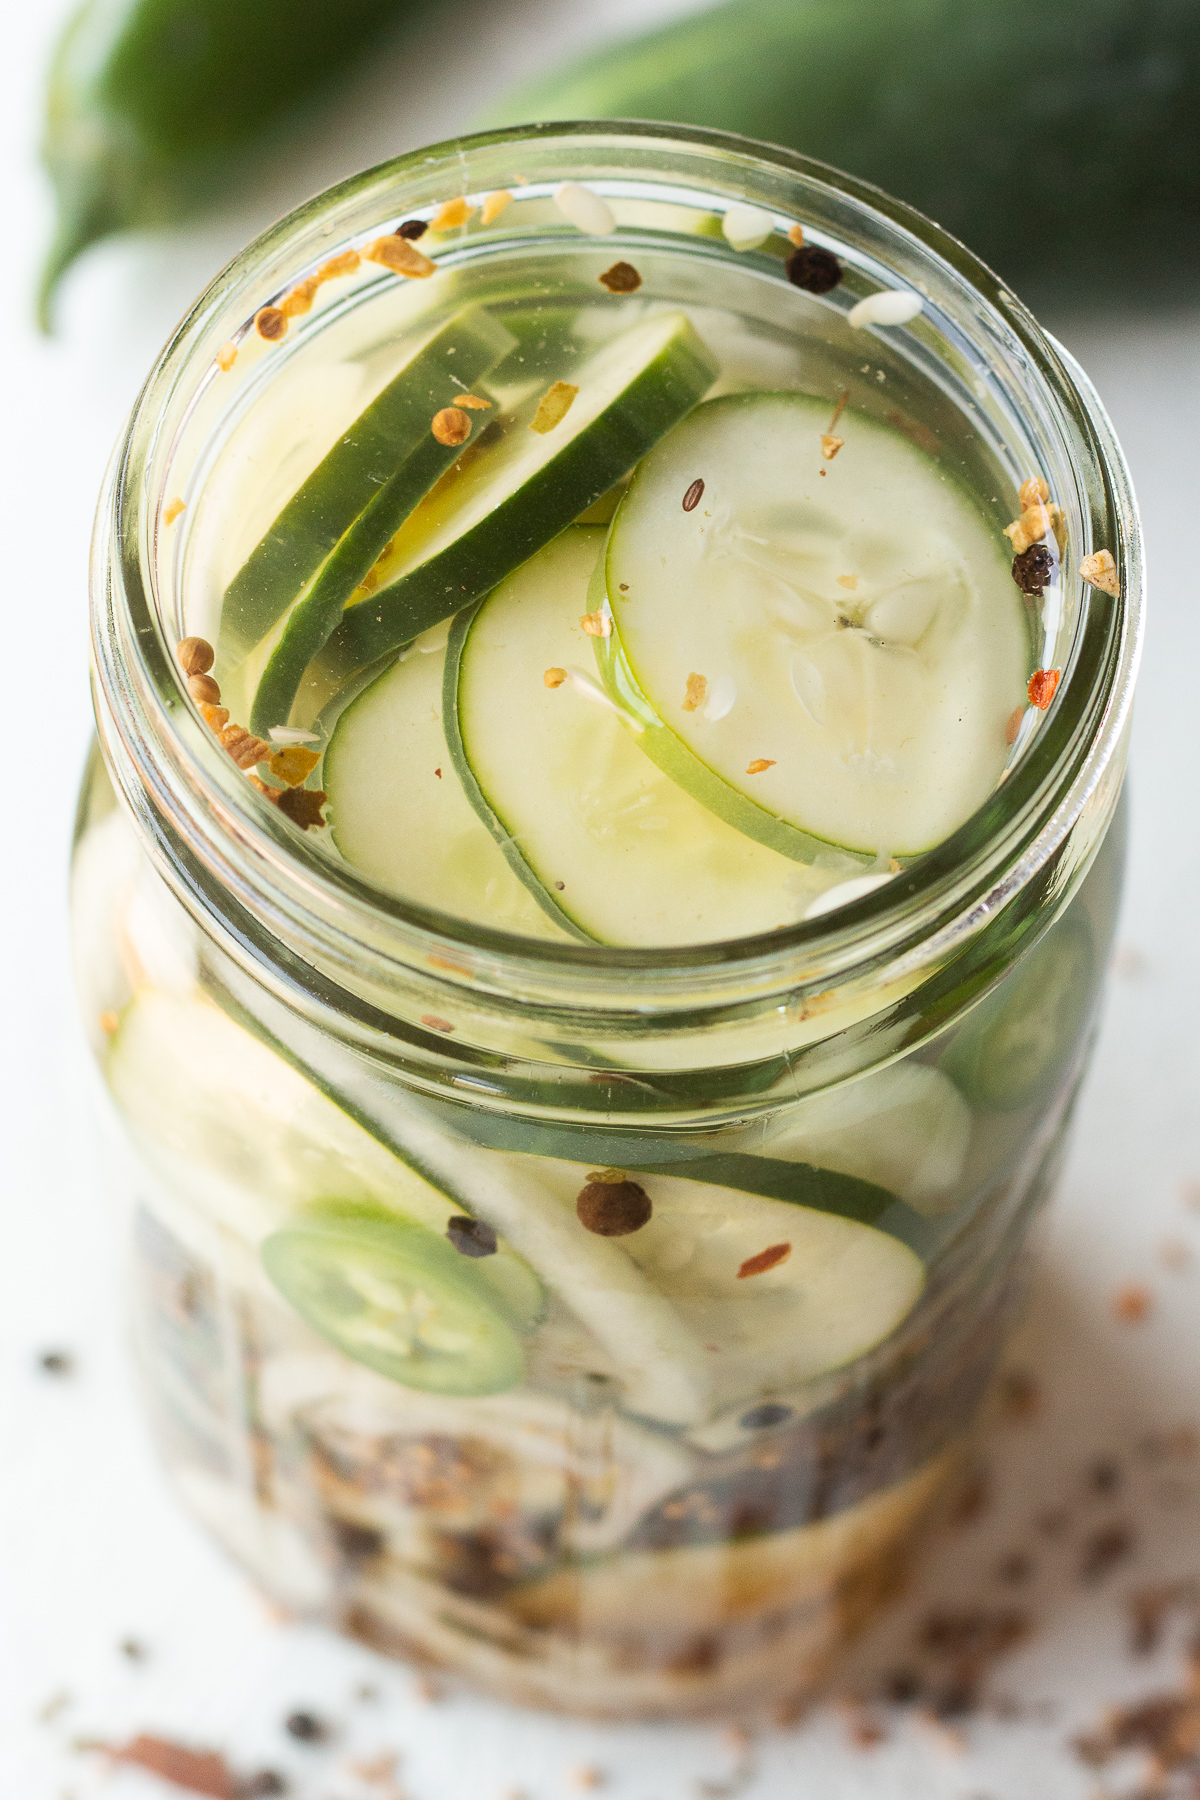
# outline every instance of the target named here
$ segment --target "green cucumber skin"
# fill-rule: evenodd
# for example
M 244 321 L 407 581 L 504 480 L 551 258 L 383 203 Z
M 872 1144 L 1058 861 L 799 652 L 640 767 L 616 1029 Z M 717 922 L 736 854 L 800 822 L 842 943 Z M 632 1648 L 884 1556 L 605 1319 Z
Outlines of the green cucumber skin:
M 262 640 L 374 498 L 394 478 L 399 464 L 422 444 L 434 413 L 452 402 L 455 389 L 446 376 L 446 349 L 454 344 L 454 370 L 469 389 L 516 348 L 516 339 L 493 316 L 474 306 L 460 311 L 414 355 L 346 430 L 288 502 L 227 587 L 223 603 L 220 648 L 221 661 L 234 667 Z
M 481 599 L 467 610 L 457 614 L 452 623 L 446 650 L 443 685 L 443 727 L 453 768 L 472 807 L 501 849 L 508 864 L 544 912 L 579 941 L 590 944 L 597 942 L 560 907 L 526 860 L 511 833 L 489 804 L 473 772 L 463 743 L 459 713 L 459 692 L 462 658 L 470 630 L 483 604 Z
M 564 529 L 630 471 L 645 453 L 702 398 L 717 372 L 716 365 L 697 338 L 683 345 L 677 341 L 656 356 L 593 423 L 513 494 L 502 500 L 488 517 L 441 552 L 371 598 L 348 609 L 323 654 L 332 674 L 344 676 L 475 602 Z
M 935 219 L 1021 289 L 1112 297 L 1121 290 L 1146 296 L 1160 280 L 1184 285 L 1200 264 L 1200 9 L 1190 0 L 991 0 L 969 7 L 956 0 L 903 0 L 884 8 L 875 0 L 734 0 L 723 6 L 560 67 L 490 109 L 486 125 L 591 118 L 657 120 L 728 131 L 791 148 L 874 183 Z
M 305 670 L 333 632 L 347 600 L 404 520 L 461 453 L 461 446 L 443 446 L 430 434 L 412 452 L 364 509 L 327 559 L 309 592 L 297 603 L 259 681 L 252 708 L 250 730 L 264 737 L 272 726 L 287 725 Z
M 691 774 L 685 790 L 702 805 L 749 838 L 794 861 L 810 864 L 819 856 L 832 850 L 867 867 L 875 857 L 853 851 L 806 833 L 770 813 L 736 791 L 689 748 L 658 715 L 643 692 L 628 662 L 615 619 L 607 638 L 594 640 L 598 669 L 605 686 L 621 708 L 641 720 L 645 728 L 637 743 L 647 756 L 671 778 L 679 782 L 679 770 L 686 765 Z

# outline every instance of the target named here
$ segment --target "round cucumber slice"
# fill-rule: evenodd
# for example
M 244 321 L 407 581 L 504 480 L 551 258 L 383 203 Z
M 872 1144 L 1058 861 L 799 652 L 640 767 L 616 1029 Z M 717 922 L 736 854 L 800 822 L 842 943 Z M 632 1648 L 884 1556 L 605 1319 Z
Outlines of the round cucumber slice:
M 568 384 L 577 390 L 568 410 L 550 430 L 533 429 L 542 396 L 533 395 L 493 422 L 397 534 L 390 584 L 349 607 L 326 652 L 332 668 L 348 673 L 414 637 L 487 592 L 611 488 L 702 396 L 716 375 L 716 364 L 683 312 L 672 312 L 647 318 L 578 366 Z
M 295 1068 L 198 993 L 185 996 L 142 987 L 125 1008 L 107 1053 L 106 1076 L 116 1103 L 149 1147 L 158 1146 L 202 1175 L 206 1169 L 253 1199 L 242 1222 L 245 1229 L 272 1229 L 297 1209 L 334 1197 L 371 1206 L 444 1237 L 451 1218 L 473 1209 L 395 1156 Z M 529 1264 L 502 1241 L 496 1253 L 472 1265 L 519 1332 L 533 1331 L 545 1312 L 545 1291 Z
M 764 931 L 795 920 L 816 890 L 788 860 L 760 846 L 709 812 L 642 754 L 640 737 L 587 672 L 593 642 L 580 623 L 588 608 L 588 584 L 605 536 L 601 528 L 578 526 L 548 545 L 451 628 L 443 712 L 451 755 L 464 790 L 520 878 L 541 901 L 586 936 L 615 944 L 669 944 L 719 940 Z
M 916 855 L 948 836 L 993 789 L 1005 765 L 1005 721 L 1023 698 L 1030 653 L 1022 600 L 1001 553 L 1003 541 L 929 458 L 898 432 L 857 414 L 842 414 L 844 445 L 831 462 L 820 455 L 828 405 L 796 392 L 723 396 L 695 410 L 640 465 L 611 527 L 605 575 L 613 630 L 596 644 L 608 685 L 644 722 L 644 750 L 713 811 L 783 854 L 810 861 L 818 840 L 866 855 Z M 705 484 L 699 501 L 684 509 L 699 480 Z
M 472 1263 L 464 1261 L 444 1240 L 420 1225 L 352 1208 L 328 1207 L 269 1237 L 261 1248 L 264 1267 L 278 1289 L 315 1330 L 347 1355 L 401 1385 L 447 1395 L 477 1395 L 503 1392 L 522 1380 L 525 1362 L 517 1334 Z
M 413 450 L 429 436 L 432 415 L 495 366 L 515 347 L 515 339 L 497 320 L 476 306 L 465 308 L 410 350 L 398 371 L 338 439 L 290 499 L 224 591 L 219 651 L 223 664 L 236 665 L 259 643 L 319 568 L 349 528 Z
M 1096 986 L 1096 957 L 1087 914 L 1076 903 L 980 1006 L 962 1028 L 940 1065 L 972 1104 L 989 1111 L 1014 1112 L 1040 1097 L 1058 1080 L 1078 1050 L 1081 1033 L 1094 1001 Z
M 508 864 L 502 850 L 472 808 L 455 773 L 442 724 L 441 711 L 445 645 L 431 642 L 435 629 L 378 678 L 341 714 L 326 751 L 322 783 L 329 796 L 328 814 L 335 843 L 344 858 L 381 887 L 403 898 L 471 921 L 535 937 L 562 937 L 565 925 L 555 923 Z
M 719 1409 L 745 1396 L 810 1380 L 853 1361 L 887 1337 L 911 1311 L 923 1290 L 926 1274 L 920 1258 L 900 1240 L 872 1226 L 816 1209 L 687 1178 L 638 1174 L 653 1206 L 650 1221 L 618 1242 L 621 1248 L 706 1348 L 711 1400 Z M 542 1177 L 567 1206 L 589 1177 L 587 1165 L 543 1165 Z

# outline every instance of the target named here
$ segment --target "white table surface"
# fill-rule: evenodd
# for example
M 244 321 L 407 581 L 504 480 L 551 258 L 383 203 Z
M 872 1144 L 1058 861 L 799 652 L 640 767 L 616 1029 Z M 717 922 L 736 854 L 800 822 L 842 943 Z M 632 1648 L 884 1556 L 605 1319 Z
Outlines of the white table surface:
M 687 0 L 603 0 L 585 12 L 569 0 L 474 0 L 436 13 L 361 81 L 302 153 L 276 163 L 240 205 L 175 235 L 103 247 L 68 282 L 58 338 L 43 342 L 31 328 L 29 295 L 50 209 L 34 160 L 41 70 L 64 2 L 10 7 L 0 71 L 4 186 L 3 533 L 6 769 L 0 923 L 8 949 L 0 1040 L 0 1794 L 7 1800 L 149 1800 L 175 1790 L 71 1747 L 78 1737 L 118 1740 L 146 1729 L 222 1749 L 239 1769 L 284 1769 L 299 1800 L 398 1799 L 348 1771 L 352 1759 L 394 1748 L 405 1800 L 566 1800 L 592 1766 L 614 1800 L 689 1800 L 725 1777 L 751 1800 L 1068 1800 L 1127 1790 L 1137 1764 L 1099 1783 L 1068 1745 L 1108 1705 L 1179 1683 L 1183 1621 L 1153 1657 L 1128 1653 L 1128 1596 L 1150 1582 L 1200 1572 L 1200 1455 L 1153 1461 L 1147 1434 L 1200 1423 L 1200 1213 L 1187 1204 L 1200 1190 L 1197 895 L 1200 891 L 1200 507 L 1200 310 L 1103 325 L 1051 320 L 1099 384 L 1130 457 L 1146 520 L 1154 605 L 1132 756 L 1133 856 L 1107 1017 L 1064 1180 L 1045 1229 L 1034 1307 L 1012 1360 L 1038 1370 L 1042 1408 L 1026 1423 L 995 1421 L 981 1441 L 994 1486 L 991 1506 L 934 1546 L 911 1598 L 858 1655 L 857 1681 L 907 1660 L 916 1622 L 939 1602 L 1027 1609 L 1037 1629 L 993 1674 L 990 1705 L 962 1722 L 956 1742 L 914 1713 L 883 1708 L 884 1741 L 869 1751 L 851 1744 L 845 1712 L 827 1706 L 793 1728 L 762 1733 L 748 1754 L 716 1728 L 603 1729 L 562 1723 L 454 1697 L 429 1700 L 407 1672 L 320 1632 L 281 1624 L 175 1506 L 151 1454 L 130 1383 L 107 1221 L 94 1178 L 84 1071 L 66 968 L 65 871 L 74 791 L 87 739 L 85 559 L 92 508 L 107 455 L 151 356 L 191 297 L 248 236 L 297 199 L 355 168 L 463 127 L 491 93 L 568 48 L 687 7 Z M 1077 1568 L 1087 1534 L 1117 1520 L 1133 1526 L 1135 1552 L 1104 1581 L 1082 1584 Z M 281 1720 L 304 1704 L 337 1726 L 328 1746 L 305 1750 L 283 1734 Z M 1117 1288 L 1142 1281 L 1153 1303 L 1143 1324 L 1122 1324 L 1112 1308 Z M 1116 1457 L 1123 1481 L 1107 1498 L 1090 1491 L 1086 1472 L 1100 1455 Z M 50 1347 L 70 1350 L 77 1372 L 59 1380 L 38 1372 L 37 1355 Z M 1028 1550 L 1034 1573 L 1019 1589 L 998 1579 L 1002 1557 Z M 1073 1520 L 1065 1537 L 1051 1540 L 1035 1521 L 1064 1506 Z M 118 1649 L 131 1636 L 147 1648 L 137 1664 Z

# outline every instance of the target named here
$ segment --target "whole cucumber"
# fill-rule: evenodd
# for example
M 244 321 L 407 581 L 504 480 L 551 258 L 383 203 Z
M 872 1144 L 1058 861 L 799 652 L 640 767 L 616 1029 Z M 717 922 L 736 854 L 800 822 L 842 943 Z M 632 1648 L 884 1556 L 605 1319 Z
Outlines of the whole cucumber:
M 48 329 L 53 292 L 66 269 L 87 246 L 117 231 L 172 222 L 244 177 L 255 142 L 298 104 L 328 84 L 380 29 L 415 4 L 412 0 L 181 0 L 85 0 L 60 37 L 50 70 L 43 158 L 56 190 L 58 224 L 39 287 L 39 318 Z
M 562 67 L 507 97 L 486 123 L 603 118 L 651 119 L 727 130 L 793 148 L 879 185 L 938 221 L 1022 291 L 1088 293 L 1100 298 L 1187 285 L 1200 269 L 1200 3 L 1196 0 L 729 0 L 726 5 Z

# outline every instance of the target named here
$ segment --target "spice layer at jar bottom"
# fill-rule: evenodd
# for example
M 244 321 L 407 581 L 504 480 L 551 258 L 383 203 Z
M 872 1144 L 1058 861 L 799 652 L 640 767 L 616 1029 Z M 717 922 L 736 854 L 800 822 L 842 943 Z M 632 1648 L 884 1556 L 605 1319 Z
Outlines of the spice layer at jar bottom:
M 1053 1181 L 1092 1036 L 1119 893 L 1124 828 L 1115 760 L 1078 828 L 1035 857 L 1028 834 L 1002 898 L 902 956 L 882 938 L 857 967 L 817 933 L 862 929 L 982 855 L 1061 736 L 1081 618 L 1122 603 L 1118 564 L 1081 512 L 1065 460 L 1026 441 L 911 270 L 886 282 L 819 215 L 815 175 L 788 212 L 677 185 L 512 179 L 429 194 L 434 155 L 402 211 L 340 236 L 310 221 L 286 282 L 242 311 L 188 371 L 196 399 L 156 440 L 156 486 L 145 497 L 161 647 L 159 749 L 129 727 L 115 653 L 100 647 L 100 755 L 85 781 L 72 883 L 79 992 L 104 1081 L 104 1151 L 127 1231 L 137 1353 L 159 1445 L 185 1503 L 284 1605 L 515 1702 L 614 1719 L 760 1711 L 794 1703 L 905 1579 L 916 1542 L 951 1481 L 1023 1293 L 1027 1226 Z M 769 1005 L 747 987 L 707 1010 L 701 989 L 753 940 L 758 958 L 792 957 Z M 547 1002 L 542 983 L 575 966 L 623 996 Z M 661 983 L 694 961 L 692 1011 Z

